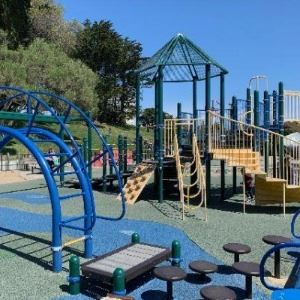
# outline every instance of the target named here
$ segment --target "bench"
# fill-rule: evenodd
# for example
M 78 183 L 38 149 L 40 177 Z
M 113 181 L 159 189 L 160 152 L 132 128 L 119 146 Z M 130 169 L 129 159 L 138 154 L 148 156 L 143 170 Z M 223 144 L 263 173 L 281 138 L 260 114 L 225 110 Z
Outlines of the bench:
M 136 244 L 130 244 L 110 252 L 84 263 L 81 265 L 82 275 L 88 278 L 96 280 L 111 285 L 113 277 L 113 273 L 116 268 L 123 268 L 125 275 L 125 283 L 153 269 L 158 264 L 166 260 L 170 257 L 171 253 L 170 249 L 159 246 L 143 243 L 138 243 Z

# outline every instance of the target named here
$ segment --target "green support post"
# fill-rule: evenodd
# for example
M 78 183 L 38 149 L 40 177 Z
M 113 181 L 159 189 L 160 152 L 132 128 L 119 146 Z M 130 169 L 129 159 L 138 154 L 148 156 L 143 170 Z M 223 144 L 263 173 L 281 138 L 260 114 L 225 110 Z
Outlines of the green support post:
M 107 153 L 103 155 L 102 159 L 103 163 L 102 170 L 103 170 L 102 174 L 103 188 L 103 192 L 106 192 L 107 190 L 107 177 L 106 179 L 107 173 Z M 103 144 L 102 146 L 102 150 L 103 152 L 105 151 L 105 147 Z
M 209 112 L 211 105 L 211 68 L 210 64 L 206 64 L 205 71 L 205 113 L 205 137 L 206 135 L 205 144 L 205 149 L 206 175 L 206 189 L 207 201 L 211 200 L 210 199 L 211 187 L 211 159 L 209 151 L 209 129 L 210 131 L 209 124 Z
M 159 96 L 158 89 L 159 91 L 158 84 L 158 78 L 156 77 L 154 81 L 155 85 L 155 115 L 154 135 L 154 160 L 158 162 L 158 126 L 159 122 L 158 105 L 158 100 Z M 159 181 L 158 168 L 155 169 L 154 181 L 154 185 L 157 186 Z
M 69 283 L 69 293 L 72 295 L 76 295 L 80 294 L 80 261 L 78 256 L 72 255 L 70 259 L 69 260 L 69 275 L 68 279 Z
M 88 125 L 87 123 L 88 127 L 87 145 L 87 156 L 88 162 L 91 162 L 92 158 L 92 129 L 89 123 Z M 88 174 L 90 179 L 92 179 L 92 164 L 89 164 L 88 167 Z M 90 112 L 87 113 L 87 114 L 90 119 L 91 119 L 92 116 Z
M 278 122 L 279 128 L 279 133 L 282 135 L 284 135 L 284 93 L 283 82 L 279 82 L 279 89 L 278 102 L 279 100 L 278 107 L 279 118 Z M 283 176 L 284 172 L 284 144 L 283 139 L 284 138 L 280 137 L 279 150 L 280 171 L 281 176 Z
M 270 102 L 269 95 L 268 91 L 264 91 L 264 125 L 265 129 L 269 129 L 270 127 Z M 265 133 L 264 136 L 264 146 L 265 154 L 264 152 L 265 168 L 265 172 L 268 173 L 269 165 L 269 137 L 268 133 Z
M 63 164 L 59 171 L 60 175 L 59 178 L 60 176 L 60 186 L 63 187 L 64 185 L 64 172 L 65 168 Z M 59 162 L 61 165 L 64 161 L 64 159 L 62 155 L 63 150 L 60 147 L 59 151 L 60 153 Z M 60 131 L 59 134 L 60 139 L 64 140 L 64 132 L 62 131 Z
M 172 243 L 172 252 L 171 262 L 172 266 L 175 266 L 180 267 L 180 264 L 182 260 L 181 257 L 181 246 L 179 241 L 178 240 L 174 240 Z
M 159 66 L 158 74 L 158 126 L 158 141 L 159 145 L 158 150 L 158 180 L 159 202 L 162 203 L 163 201 L 163 162 L 164 158 L 163 139 L 164 122 L 163 115 L 163 77 L 162 68 L 163 67 Z
M 113 273 L 113 289 L 112 291 L 114 295 L 123 296 L 127 295 L 126 294 L 125 283 L 125 273 L 123 269 L 121 268 L 116 268 Z
M 119 160 L 118 158 L 119 171 L 121 175 L 121 177 L 124 171 L 124 140 L 123 136 L 119 135 L 118 138 L 118 154 Z
M 197 119 L 197 77 L 193 77 L 193 118 Z
M 144 158 L 143 156 L 143 152 L 144 150 L 143 147 L 143 138 L 141 135 L 139 139 L 140 149 L 140 157 L 142 162 Z
M 133 244 L 140 243 L 140 237 L 138 233 L 136 232 L 134 232 L 131 237 L 131 241 Z
M 127 153 L 128 147 L 127 138 L 128 137 L 124 136 L 123 140 L 123 144 L 124 150 L 123 148 L 124 156 L 123 154 L 124 165 L 123 163 L 124 169 L 124 173 L 127 173 L 128 171 L 127 159 L 128 157 Z
M 140 162 L 140 150 L 139 146 L 140 128 L 140 80 L 138 75 L 137 74 L 136 83 L 136 164 L 139 164 Z
M 193 118 L 196 119 L 197 117 L 197 77 L 193 77 Z M 191 176 L 190 183 L 191 184 L 195 183 L 197 180 L 197 172 L 195 172 L 196 166 L 195 162 L 191 167 L 191 173 L 193 173 L 195 174 Z M 197 128 L 196 127 L 197 124 L 194 120 L 194 132 L 191 132 L 191 144 L 192 142 L 192 134 L 197 132 Z M 197 186 L 195 185 L 191 188 L 190 192 L 194 193 L 197 189 Z
M 88 158 L 87 153 L 88 148 L 87 144 L 88 146 L 87 138 L 84 137 L 83 140 L 83 155 L 85 166 L 87 163 L 87 156 Z
M 182 129 L 180 125 L 178 125 L 177 128 L 178 143 L 179 147 L 181 146 L 182 142 Z M 180 119 L 181 119 L 182 109 L 181 103 L 177 103 L 177 118 Z
M 222 73 L 220 77 L 220 112 L 221 116 L 224 116 L 225 114 L 225 77 L 223 73 Z M 221 173 L 221 200 L 224 200 L 225 198 L 225 161 L 223 160 L 222 159 L 220 163 Z M 224 120 L 222 120 L 221 123 L 221 130 L 224 140 L 226 137 L 225 138 L 224 126 Z
M 232 118 L 235 120 L 239 119 L 238 118 L 238 114 L 237 99 L 234 95 L 232 98 Z M 237 167 L 233 167 L 232 174 L 232 182 L 233 190 L 232 188 L 233 194 L 235 194 L 237 193 Z M 235 134 L 237 127 L 236 129 L 236 124 L 233 124 L 233 125 L 232 129 Z

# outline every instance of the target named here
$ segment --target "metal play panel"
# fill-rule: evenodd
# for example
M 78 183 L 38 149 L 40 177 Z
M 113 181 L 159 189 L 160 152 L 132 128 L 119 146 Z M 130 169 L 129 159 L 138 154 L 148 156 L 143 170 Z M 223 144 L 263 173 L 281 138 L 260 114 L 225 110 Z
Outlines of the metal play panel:
M 113 273 L 116 268 L 122 268 L 125 273 L 125 280 L 127 282 L 150 270 L 160 263 L 168 259 L 171 253 L 170 249 L 154 245 L 142 243 L 130 244 L 105 254 L 81 265 L 82 274 L 87 277 L 103 281 L 110 284 L 113 277 Z

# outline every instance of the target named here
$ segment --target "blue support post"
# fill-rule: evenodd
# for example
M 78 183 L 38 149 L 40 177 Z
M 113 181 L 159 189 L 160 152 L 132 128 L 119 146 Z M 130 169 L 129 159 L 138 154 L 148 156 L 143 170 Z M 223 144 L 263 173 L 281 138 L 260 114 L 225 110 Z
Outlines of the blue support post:
M 268 91 L 264 91 L 264 127 L 267 129 L 271 128 L 270 127 L 270 100 Z M 269 137 L 268 133 L 265 133 L 264 140 L 264 152 L 265 168 L 265 172 L 268 173 L 269 165 Z
M 235 120 L 239 119 L 238 118 L 238 110 L 237 99 L 234 95 L 232 98 L 232 118 Z M 233 194 L 236 194 L 237 192 L 237 167 L 233 167 L 232 176 L 232 188 Z M 234 134 L 232 135 L 234 136 L 237 129 L 235 123 L 232 128 Z
M 224 116 L 225 114 L 225 77 L 223 73 L 222 73 L 220 77 L 220 112 L 221 116 Z M 223 160 L 222 159 L 220 163 L 221 171 L 221 200 L 224 200 L 225 198 L 225 161 Z M 222 120 L 221 125 L 221 132 L 223 136 L 222 138 L 225 138 L 224 133 L 225 135 L 224 126 L 224 120 Z
M 279 129 L 279 133 L 282 135 L 284 135 L 284 93 L 283 82 L 279 82 L 279 91 L 278 100 L 279 104 L 278 108 L 279 114 L 279 123 L 278 121 Z M 284 144 L 283 139 L 284 138 L 280 137 L 279 146 L 279 154 L 280 168 L 280 172 L 281 176 L 284 176 Z

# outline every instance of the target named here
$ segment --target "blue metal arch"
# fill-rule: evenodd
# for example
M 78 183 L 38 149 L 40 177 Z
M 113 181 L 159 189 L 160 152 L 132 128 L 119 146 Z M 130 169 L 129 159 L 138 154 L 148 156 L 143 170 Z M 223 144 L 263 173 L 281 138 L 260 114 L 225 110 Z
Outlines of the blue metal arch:
M 291 223 L 291 233 L 293 237 L 300 239 L 300 235 L 296 234 L 296 228 L 295 230 L 296 221 L 298 217 L 300 214 L 300 209 L 298 210 L 297 210 L 293 216 Z
M 18 136 L 2 128 L 6 128 L 7 127 L 0 127 L 0 132 L 4 132 L 6 135 L 0 144 L 0 151 L 11 139 L 15 138 L 24 144 L 37 160 L 46 179 L 49 175 L 52 179 L 52 181 L 46 181 L 50 195 L 52 211 L 52 239 L 53 261 L 53 270 L 57 272 L 61 271 L 62 267 L 61 256 L 62 243 L 61 238 L 61 226 L 63 222 L 62 217 L 59 195 L 55 181 L 52 175 L 52 171 L 49 166 L 42 153 L 34 143 L 25 135 L 28 129 L 29 128 L 15 129 L 10 129 L 26 138 L 23 140 L 19 140 Z M 95 219 L 96 213 L 92 204 L 94 202 L 93 195 L 91 191 L 90 182 L 86 176 L 81 172 L 82 168 L 79 163 L 76 157 L 72 156 L 72 153 L 68 146 L 58 137 L 53 133 L 41 128 L 32 128 L 31 133 L 32 134 L 50 139 L 66 153 L 71 157 L 70 162 L 75 170 L 80 171 L 76 173 L 83 191 L 84 209 L 84 217 L 85 229 L 84 233 L 86 237 L 85 242 L 85 257 L 92 257 L 92 229 L 95 223 L 96 217 Z M 35 154 L 38 153 L 42 156 L 44 166 L 46 163 L 47 172 L 45 173 L 38 160 Z M 33 144 L 35 151 L 28 147 L 27 143 L 23 143 L 25 139 L 27 142 L 28 140 Z M 57 190 L 54 198 L 52 193 L 49 191 L 53 189 Z
M 260 265 L 260 279 L 263 285 L 267 288 L 271 290 L 277 290 L 281 288 L 273 286 L 272 286 L 268 284 L 265 280 L 265 265 L 267 260 L 271 255 L 273 253 L 278 250 L 289 248 L 300 248 L 300 243 L 296 242 L 291 242 L 293 243 L 287 243 L 279 244 L 274 246 L 266 252 L 261 260 Z
M 59 223 L 57 220 L 61 220 L 61 206 L 60 206 L 58 190 L 54 179 L 51 174 L 51 171 L 49 166 L 41 152 L 32 141 L 21 132 L 19 130 L 0 126 L 0 132 L 5 134 L 9 137 L 8 141 L 12 138 L 16 139 L 26 147 L 32 154 L 40 167 L 46 181 L 51 201 L 52 211 L 53 212 L 52 219 L 52 247 L 61 247 L 61 239 Z M 59 253 L 53 253 L 53 267 L 55 262 L 56 267 L 62 264 L 61 255 L 59 257 Z M 59 270 L 54 267 L 54 271 L 59 271 Z
M 117 165 L 115 161 L 112 149 L 108 144 L 103 136 L 99 131 L 98 129 L 89 117 L 78 107 L 68 99 L 62 96 L 59 96 L 55 94 L 47 92 L 41 91 L 29 91 L 30 94 L 34 95 L 51 97 L 64 102 L 65 103 L 69 105 L 79 113 L 81 117 L 86 123 L 88 125 L 92 127 L 96 133 L 96 134 L 104 146 L 106 150 L 106 151 L 109 155 L 109 157 L 116 174 L 118 183 L 118 188 L 121 195 L 122 201 L 122 211 L 119 217 L 115 218 L 108 217 L 104 216 L 97 216 L 97 218 L 99 218 L 109 220 L 119 220 L 123 218 L 126 212 L 125 196 L 124 193 L 122 185 L 122 181 L 121 176 L 118 170 Z
M 4 103 L 20 96 L 24 94 L 28 96 L 28 102 L 31 96 L 35 100 L 51 113 L 52 116 L 55 117 L 56 121 L 67 134 L 77 152 L 80 153 L 78 145 L 74 139 L 72 135 L 65 125 L 65 123 L 57 116 L 55 112 L 45 101 L 40 98 L 42 96 L 48 96 L 63 102 L 68 105 L 76 111 L 77 111 L 82 118 L 87 124 L 93 128 L 96 134 L 104 146 L 108 154 L 117 177 L 119 191 L 121 195 L 122 201 L 121 200 L 122 206 L 120 215 L 117 217 L 95 216 L 98 218 L 109 220 L 119 220 L 125 216 L 126 210 L 125 197 L 124 192 L 122 186 L 122 181 L 121 176 L 118 170 L 111 147 L 107 143 L 102 135 L 89 117 L 80 109 L 73 103 L 68 99 L 57 95 L 52 93 L 40 91 L 27 91 L 17 87 L 7 86 L 0 86 L 0 90 L 7 90 L 19 92 L 20 93 L 7 99 L 0 102 Z M 79 159 L 81 164 L 85 170 L 82 171 L 88 176 L 86 169 L 86 165 L 83 160 L 80 154 Z M 30 129 L 34 120 L 35 114 L 31 116 L 33 116 L 29 124 Z

